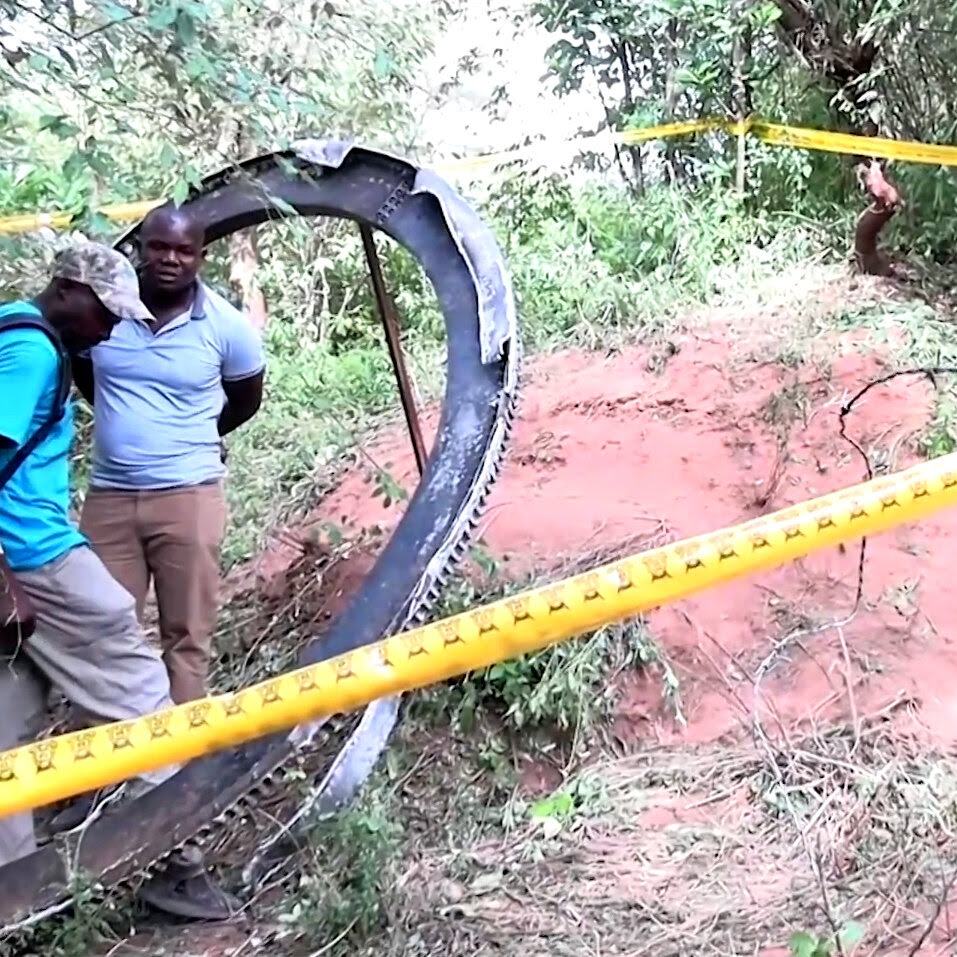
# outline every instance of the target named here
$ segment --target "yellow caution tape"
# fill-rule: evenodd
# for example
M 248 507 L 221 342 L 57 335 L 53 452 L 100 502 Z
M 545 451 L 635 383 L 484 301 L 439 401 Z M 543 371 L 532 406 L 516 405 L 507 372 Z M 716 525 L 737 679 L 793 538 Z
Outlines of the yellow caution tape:
M 10 217 L 0 218 L 0 234 L 16 234 L 29 232 L 42 228 L 64 227 L 70 224 L 74 217 L 73 213 L 58 212 L 45 214 L 22 214 Z M 96 210 L 99 214 L 116 221 L 123 221 L 139 219 L 152 209 L 161 204 L 161 200 L 154 200 L 106 206 Z
M 520 147 L 488 154 L 445 161 L 434 166 L 435 171 L 452 172 L 481 168 L 524 159 L 538 154 L 553 155 L 556 150 L 570 150 L 583 145 L 620 144 L 633 144 L 649 140 L 667 138 L 721 128 L 721 121 L 707 119 L 667 124 L 641 129 L 631 129 L 620 132 L 605 132 L 557 141 L 540 141 Z M 74 216 L 70 213 L 57 212 L 42 214 L 20 214 L 0 219 L 0 234 L 18 234 L 45 227 L 60 227 L 68 225 Z M 138 219 L 160 204 L 161 199 L 132 203 L 111 205 L 100 208 L 98 212 L 105 217 L 118 221 Z
M 957 452 L 895 474 L 854 486 L 736 526 L 657 548 L 405 633 L 311 667 L 295 670 L 235 693 L 212 697 L 129 721 L 110 724 L 41 741 L 0 754 L 0 816 L 36 807 L 237 744 L 326 715 L 348 712 L 377 699 L 440 682 L 602 627 L 730 580 L 791 561 L 812 551 L 911 522 L 957 502 Z
M 692 133 L 713 131 L 726 128 L 726 124 L 720 120 L 711 118 L 692 121 L 678 122 L 645 128 L 639 128 L 629 129 L 620 134 L 621 141 L 627 145 L 657 139 L 664 139 L 687 135 Z
M 581 146 L 628 145 L 704 132 L 722 131 L 735 136 L 752 135 L 769 145 L 829 152 L 853 156 L 868 156 L 934 165 L 957 166 L 957 146 L 900 141 L 773 124 L 750 117 L 737 122 L 715 117 L 613 132 L 609 131 L 556 141 L 545 140 L 508 150 L 444 161 L 433 167 L 439 172 L 455 173 L 524 160 L 536 155 L 553 156 L 560 150 L 570 150 Z M 21 214 L 0 219 L 0 234 L 17 234 L 45 227 L 61 227 L 69 224 L 73 214 L 56 212 L 44 214 Z M 162 201 L 155 200 L 102 207 L 98 212 L 110 219 L 121 221 L 140 218 Z
M 544 140 L 512 149 L 442 162 L 432 167 L 437 171 L 446 172 L 485 167 L 524 159 L 538 154 L 553 157 L 558 150 L 571 150 L 581 146 L 628 145 L 650 140 L 670 138 L 720 128 L 721 121 L 705 119 L 692 121 L 679 122 L 638 129 L 629 129 L 617 132 L 607 131 L 554 141 Z
M 752 134 L 770 145 L 794 147 L 803 149 L 829 152 L 852 156 L 866 156 L 936 165 L 957 166 L 957 146 L 901 141 L 778 125 L 755 121 L 752 125 Z
M 538 154 L 553 155 L 556 150 L 564 149 L 568 150 L 587 145 L 615 144 L 628 145 L 651 140 L 675 137 L 697 132 L 720 129 L 725 126 L 721 120 L 704 119 L 660 125 L 639 129 L 630 129 L 619 132 L 610 131 L 556 141 L 539 141 L 525 146 L 487 154 L 445 161 L 434 166 L 435 170 L 441 172 L 455 172 L 492 166 L 508 162 L 515 162 Z M 0 234 L 17 234 L 45 228 L 68 226 L 73 218 L 73 213 L 56 212 L 37 214 L 19 214 L 8 217 L 0 217 Z M 131 203 L 111 205 L 100 208 L 98 213 L 115 221 L 133 220 L 141 217 L 160 204 L 161 199 Z

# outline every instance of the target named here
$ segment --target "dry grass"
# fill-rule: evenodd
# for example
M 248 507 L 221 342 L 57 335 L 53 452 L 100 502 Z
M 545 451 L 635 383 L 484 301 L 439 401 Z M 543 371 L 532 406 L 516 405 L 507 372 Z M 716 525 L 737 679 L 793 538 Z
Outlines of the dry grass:
M 377 941 L 377 952 L 394 954 L 651 955 L 755 955 L 767 948 L 785 946 L 792 932 L 805 929 L 826 936 L 852 918 L 865 925 L 866 939 L 854 953 L 865 955 L 915 954 L 918 941 L 948 933 L 946 908 L 941 908 L 957 866 L 957 761 L 894 735 L 891 711 L 858 725 L 810 732 L 784 750 L 744 744 L 696 749 L 654 749 L 621 760 L 600 760 L 563 789 L 579 796 L 554 834 L 527 807 L 511 805 L 512 826 L 502 830 L 481 825 L 463 833 L 459 814 L 428 836 L 420 835 L 399 876 L 393 909 L 398 923 L 388 941 Z
M 221 613 L 214 641 L 217 657 L 210 671 L 210 684 L 214 692 L 235 690 L 295 666 L 301 651 L 308 642 L 320 636 L 359 585 L 381 546 L 381 534 L 368 532 L 332 545 L 320 545 L 303 538 L 288 541 L 299 553 L 282 575 L 281 587 L 268 590 L 255 576 L 233 594 Z

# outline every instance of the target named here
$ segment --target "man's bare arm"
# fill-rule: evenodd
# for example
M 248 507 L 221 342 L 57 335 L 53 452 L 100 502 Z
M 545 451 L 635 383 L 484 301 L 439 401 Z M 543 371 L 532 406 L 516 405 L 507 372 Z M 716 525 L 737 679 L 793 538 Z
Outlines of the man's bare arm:
M 92 359 L 74 355 L 70 358 L 74 383 L 85 400 L 93 407 L 94 401 L 94 373 Z
M 260 408 L 263 394 L 264 372 L 247 378 L 233 381 L 223 381 L 223 387 L 227 400 L 218 419 L 218 431 L 221 437 L 227 435 L 252 418 Z

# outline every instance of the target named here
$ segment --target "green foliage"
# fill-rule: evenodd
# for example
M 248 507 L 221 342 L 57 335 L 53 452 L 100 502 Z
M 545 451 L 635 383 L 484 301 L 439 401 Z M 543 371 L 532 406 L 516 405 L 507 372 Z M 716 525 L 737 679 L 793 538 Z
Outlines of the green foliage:
M 892 311 L 889 316 L 904 332 L 904 340 L 899 346 L 906 362 L 910 367 L 925 368 L 942 367 L 957 368 L 957 344 L 954 339 L 952 320 L 927 307 L 902 311 Z M 933 418 L 921 443 L 921 451 L 928 456 L 936 456 L 957 450 L 957 382 L 951 373 L 938 377 Z
M 416 137 L 421 104 L 441 99 L 418 86 L 416 76 L 453 8 L 398 0 L 384 17 L 379 5 L 363 0 L 342 9 L 332 3 L 225 0 L 148 0 L 133 9 L 109 0 L 95 0 L 83 5 L 0 0 L 0 36 L 4 48 L 0 81 L 0 212 L 63 210 L 86 235 L 114 238 L 117 228 L 91 212 L 98 205 L 168 196 L 180 201 L 205 173 L 241 158 L 280 147 L 297 137 L 357 137 L 406 151 Z M 42 273 L 34 262 L 50 243 L 34 237 L 1 238 L 0 283 L 11 294 L 35 288 Z
M 949 211 L 957 208 L 957 178 L 953 169 L 940 167 L 911 166 L 900 164 L 892 168 L 892 176 L 905 200 L 905 208 L 895 219 L 892 226 L 895 245 L 908 255 L 927 259 L 941 265 L 954 262 L 957 249 L 957 217 L 950 215 Z
M 557 94 L 568 95 L 591 83 L 601 91 L 605 127 L 648 126 L 680 118 L 735 115 L 734 77 L 730 66 L 736 44 L 746 38 L 749 52 L 742 81 L 757 75 L 768 77 L 780 68 L 780 55 L 773 39 L 779 11 L 773 2 L 750 2 L 736 6 L 723 0 L 656 0 L 643 4 L 589 0 L 540 0 L 529 5 L 530 20 L 559 37 L 547 52 Z M 651 181 L 647 171 L 663 153 L 671 180 L 698 180 L 726 151 L 725 139 L 704 136 L 683 142 L 680 148 L 668 143 L 629 149 L 631 184 L 641 190 Z
M 832 937 L 820 937 L 815 934 L 807 932 L 798 932 L 792 935 L 790 942 L 791 957 L 834 957 L 838 954 L 849 955 L 857 945 L 864 939 L 865 933 L 864 927 L 856 921 L 848 921 L 841 928 L 837 935 L 837 941 Z
M 242 0 L 147 0 L 135 11 L 108 0 L 94 0 L 81 10 L 73 5 L 41 3 L 0 3 L 0 26 L 8 26 L 15 67 L 4 74 L 0 84 L 17 93 L 4 128 L 5 155 L 29 158 L 39 149 L 60 150 L 68 174 L 82 175 L 91 194 L 108 185 L 112 198 L 156 191 L 176 193 L 196 181 L 210 159 L 233 160 L 235 148 L 275 147 L 313 127 L 328 135 L 352 135 L 360 130 L 376 139 L 401 137 L 415 116 L 408 96 L 413 74 L 427 53 L 446 8 L 397 2 L 383 18 L 377 5 L 359 1 L 340 11 L 333 3 L 249 3 Z
M 483 714 L 494 715 L 516 732 L 531 728 L 547 728 L 576 732 L 588 730 L 609 713 L 616 694 L 607 681 L 610 674 L 638 668 L 654 668 L 660 670 L 667 694 L 677 700 L 677 678 L 645 627 L 644 621 L 640 619 L 601 629 L 591 635 L 499 663 L 444 686 L 428 690 L 412 700 L 412 714 L 428 720 L 442 714 L 444 721 L 451 713 L 458 728 L 465 734 L 477 728 Z M 493 601 L 519 589 L 521 584 L 499 580 L 500 566 L 479 547 L 471 553 L 479 574 L 461 578 L 445 588 L 443 600 L 434 614 L 443 618 L 478 604 Z
M 957 130 L 950 105 L 957 85 L 957 13 L 948 6 L 928 2 L 824 0 L 798 5 L 778 0 L 654 0 L 646 4 L 584 0 L 537 0 L 528 4 L 528 16 L 556 37 L 547 55 L 556 94 L 566 96 L 591 86 L 599 91 L 604 127 L 646 126 L 679 117 L 734 116 L 749 111 L 779 122 L 842 128 L 932 142 L 953 142 Z M 843 211 L 862 203 L 847 161 L 833 155 L 764 147 L 748 141 L 745 179 L 749 208 L 775 213 L 787 211 L 845 227 Z M 904 252 L 949 262 L 957 241 L 952 216 L 940 215 L 957 201 L 957 186 L 951 169 L 905 165 L 893 168 L 907 206 L 895 222 L 892 234 Z M 621 151 L 621 170 L 637 192 L 655 188 L 662 179 L 684 183 L 719 182 L 725 191 L 731 183 L 736 161 L 728 137 L 700 135 L 676 141 L 649 144 Z
M 676 309 L 698 301 L 711 301 L 724 295 L 721 274 L 747 259 L 772 274 L 776 264 L 818 252 L 823 244 L 843 255 L 839 230 L 846 225 L 843 219 L 834 231 L 808 223 L 803 215 L 769 208 L 748 209 L 723 183 L 705 184 L 694 190 L 661 184 L 638 195 L 605 183 L 587 182 L 574 188 L 555 189 L 547 178 L 541 190 L 530 189 L 524 177 L 512 176 L 494 185 L 483 206 L 505 247 L 526 339 L 535 347 L 572 343 L 595 347 L 626 338 L 632 342 L 655 334 Z M 522 209 L 520 227 L 514 230 L 511 209 Z
M 269 362 L 263 411 L 228 440 L 230 474 L 228 484 L 231 529 L 223 555 L 227 566 L 250 558 L 260 546 L 272 526 L 293 518 L 294 513 L 312 503 L 316 478 L 325 476 L 319 490 L 353 462 L 355 445 L 373 421 L 395 409 L 398 396 L 388 355 L 382 346 L 372 342 L 339 355 L 326 344 L 300 340 L 293 325 L 276 321 L 267 332 Z M 431 352 L 425 347 L 416 353 L 424 362 Z
M 129 901 L 108 896 L 104 901 L 101 887 L 93 883 L 84 875 L 78 873 L 72 881 L 72 898 L 70 910 L 47 921 L 37 924 L 23 932 L 18 939 L 8 941 L 0 953 L 42 954 L 46 957 L 86 957 L 102 942 L 116 936 L 118 931 L 128 930 L 132 923 L 132 908 Z
M 75 210 L 81 208 L 85 198 L 86 186 L 82 177 L 72 176 L 62 168 L 50 166 L 35 166 L 24 163 L 0 168 L 0 214 L 17 214 L 25 211 L 56 209 Z
M 366 938 L 383 926 L 392 889 L 392 861 L 401 837 L 401 830 L 380 792 L 368 791 L 366 796 L 339 814 L 318 822 L 309 835 L 309 845 L 313 852 L 300 870 L 297 887 L 287 899 L 279 916 L 280 935 L 314 945 L 328 945 L 327 954 L 342 955 L 354 953 L 354 941 Z
M 590 730 L 598 720 L 607 716 L 614 701 L 614 690 L 608 686 L 608 674 L 622 669 L 648 666 L 658 662 L 658 651 L 642 622 L 603 629 L 588 637 L 555 646 L 536 654 L 502 662 L 462 681 L 456 709 L 457 720 L 464 732 L 474 727 L 479 713 L 483 709 L 499 714 L 515 731 L 531 727 L 552 726 L 565 731 Z
M 610 802 L 602 779 L 587 773 L 573 778 L 557 791 L 532 803 L 528 809 L 528 816 L 535 825 L 539 836 L 546 841 L 553 839 L 563 832 L 573 830 L 577 824 L 609 806 Z

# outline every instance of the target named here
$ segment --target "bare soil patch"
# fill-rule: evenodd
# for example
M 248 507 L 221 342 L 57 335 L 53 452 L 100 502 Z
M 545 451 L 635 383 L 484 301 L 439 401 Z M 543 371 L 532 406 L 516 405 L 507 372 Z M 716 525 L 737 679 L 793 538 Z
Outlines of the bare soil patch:
M 510 455 L 485 515 L 482 538 L 510 575 L 557 567 L 585 551 L 631 539 L 663 527 L 671 540 L 723 527 L 864 480 L 863 461 L 839 434 L 839 412 L 845 398 L 887 371 L 887 361 L 851 333 L 833 337 L 830 363 L 792 368 L 750 360 L 730 361 L 720 337 L 682 336 L 663 370 L 649 371 L 647 349 L 634 349 L 605 359 L 577 353 L 549 356 L 531 366 Z M 859 553 L 856 545 L 820 552 L 787 567 L 734 583 L 648 615 L 652 631 L 680 673 L 687 725 L 670 723 L 655 695 L 659 686 L 635 674 L 629 681 L 615 733 L 633 743 L 711 742 L 736 733 L 753 708 L 753 675 L 763 664 L 768 705 L 785 721 L 829 721 L 842 715 L 849 681 L 862 714 L 905 696 L 918 703 L 913 717 L 942 742 L 957 741 L 951 690 L 957 679 L 957 656 L 944 627 L 957 517 L 946 513 L 919 526 L 905 527 L 868 542 L 863 603 L 846 627 L 813 633 L 822 624 L 847 617 L 854 607 Z M 882 469 L 900 469 L 919 460 L 918 442 L 931 416 L 933 396 L 926 379 L 900 378 L 872 390 L 847 419 L 847 432 Z M 348 514 L 354 527 L 391 527 L 401 506 L 386 508 L 368 495 L 367 475 L 350 475 L 324 503 L 323 515 Z M 369 450 L 375 462 L 392 462 L 396 480 L 411 490 L 415 479 L 405 435 L 399 431 Z M 788 641 L 795 630 L 811 633 Z

